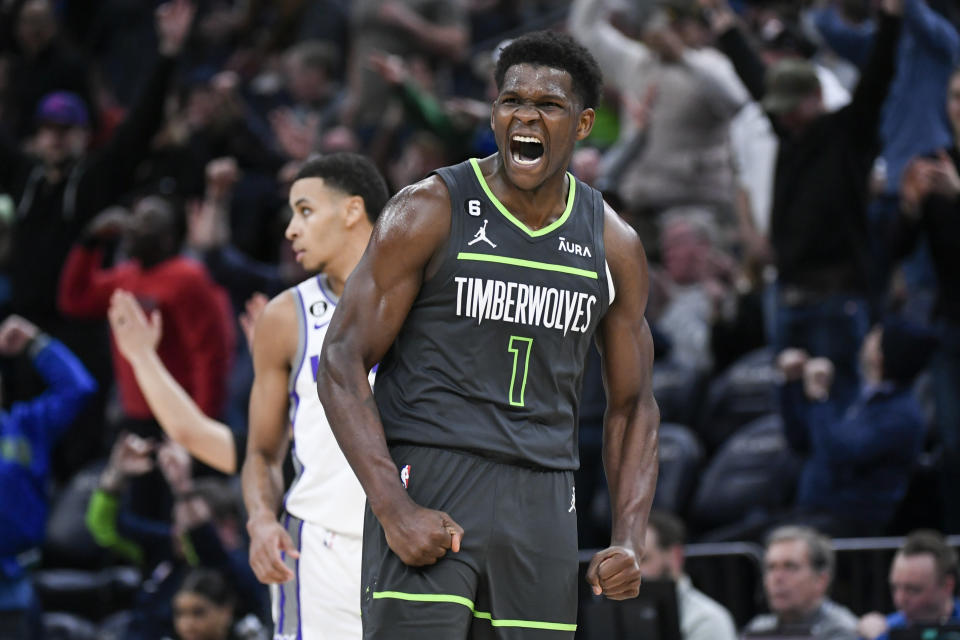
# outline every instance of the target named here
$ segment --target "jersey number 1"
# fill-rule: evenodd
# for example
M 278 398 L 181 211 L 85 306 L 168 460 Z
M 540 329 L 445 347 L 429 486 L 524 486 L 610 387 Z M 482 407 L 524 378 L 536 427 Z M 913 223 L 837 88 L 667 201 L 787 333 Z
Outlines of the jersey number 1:
M 532 348 L 533 338 L 511 336 L 508 347 L 508 351 L 513 354 L 513 369 L 511 377 L 509 393 L 509 403 L 513 406 L 524 406 L 524 396 L 527 379 L 530 355 Z

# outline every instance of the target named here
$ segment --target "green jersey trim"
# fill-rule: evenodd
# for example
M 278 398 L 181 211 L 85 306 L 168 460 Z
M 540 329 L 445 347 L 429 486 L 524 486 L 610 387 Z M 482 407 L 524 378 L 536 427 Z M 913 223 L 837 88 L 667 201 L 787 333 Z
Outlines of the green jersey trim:
M 464 252 L 460 252 L 457 256 L 457 260 L 467 260 L 498 263 L 527 268 L 571 274 L 597 280 L 598 276 L 597 272 L 568 266 L 503 256 L 487 254 Z
M 453 603 L 467 607 L 477 619 L 488 620 L 495 627 L 513 627 L 560 631 L 575 631 L 578 625 L 572 624 L 528 620 L 506 619 L 494 619 L 490 612 L 477 611 L 474 604 L 470 599 L 460 596 L 445 594 L 416 594 L 391 591 L 373 592 L 373 599 L 393 599 L 416 602 L 443 603 Z
M 550 233 L 564 224 L 572 212 L 575 199 L 576 187 L 576 180 L 568 171 L 569 190 L 566 207 L 562 215 L 556 220 L 547 226 L 535 231 L 530 229 L 507 209 L 491 191 L 480 169 L 476 158 L 471 158 L 469 161 L 484 192 L 494 205 L 503 215 L 507 219 L 531 237 L 539 237 Z

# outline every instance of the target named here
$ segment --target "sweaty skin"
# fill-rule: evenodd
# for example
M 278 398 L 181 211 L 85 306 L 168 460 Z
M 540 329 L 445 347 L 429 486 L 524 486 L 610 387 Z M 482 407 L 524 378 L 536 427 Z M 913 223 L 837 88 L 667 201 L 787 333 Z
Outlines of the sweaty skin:
M 367 378 L 367 371 L 384 357 L 404 322 L 423 283 L 437 271 L 450 233 L 451 210 L 447 188 L 435 175 L 404 189 L 386 206 L 354 275 L 347 284 L 330 326 L 320 359 L 318 392 L 338 442 L 366 492 L 372 510 L 383 527 L 389 547 L 409 566 L 433 564 L 449 551 L 457 552 L 465 531 L 447 514 L 415 504 L 397 480 L 398 470 L 389 453 L 380 417 Z M 596 591 L 616 600 L 637 596 L 640 581 L 639 562 L 656 481 L 658 410 L 651 391 L 652 341 L 644 316 L 648 284 L 645 255 L 637 235 L 607 206 L 605 213 L 604 243 L 617 297 L 599 326 L 597 341 L 602 356 L 608 403 L 604 432 L 604 459 L 612 498 L 613 528 L 611 546 L 594 556 L 586 576 Z M 508 69 L 490 120 L 500 152 L 478 162 L 485 179 L 496 197 L 531 230 L 541 229 L 562 215 L 569 187 L 566 171 L 576 142 L 586 137 L 593 126 L 594 111 L 579 106 L 569 73 L 548 67 L 520 64 Z M 517 134 L 538 139 L 543 145 L 543 155 L 536 163 L 516 163 L 510 152 L 511 138 Z

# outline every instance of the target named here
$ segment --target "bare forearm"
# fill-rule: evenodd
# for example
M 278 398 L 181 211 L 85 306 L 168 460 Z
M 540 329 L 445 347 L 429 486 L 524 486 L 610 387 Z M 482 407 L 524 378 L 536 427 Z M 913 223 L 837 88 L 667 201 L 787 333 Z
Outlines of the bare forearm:
M 279 464 L 272 463 L 262 452 L 255 449 L 248 450 L 242 473 L 242 487 L 245 505 L 250 522 L 266 518 L 276 519 L 282 499 L 283 489 L 282 471 Z
M 183 446 L 195 457 L 225 473 L 234 473 L 236 469 L 236 458 L 233 436 L 228 427 L 209 418 L 170 374 L 154 350 L 149 351 L 129 359 L 139 386 L 154 416 L 169 437 Z
M 318 392 L 337 442 L 365 491 L 372 510 L 380 519 L 397 505 L 409 500 L 399 481 L 398 470 L 389 452 L 380 416 L 361 362 L 340 355 L 337 346 L 325 347 L 318 379 Z
M 643 546 L 647 519 L 654 496 L 658 471 L 658 444 L 659 408 L 651 397 L 634 405 L 631 409 L 623 411 L 608 410 L 604 431 L 604 463 L 611 497 L 612 519 L 611 545 L 627 546 L 638 549 Z

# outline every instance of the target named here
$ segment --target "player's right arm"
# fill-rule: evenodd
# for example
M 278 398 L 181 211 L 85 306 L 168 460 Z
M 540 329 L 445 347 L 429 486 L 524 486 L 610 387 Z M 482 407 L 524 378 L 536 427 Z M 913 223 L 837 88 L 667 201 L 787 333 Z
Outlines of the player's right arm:
M 389 454 L 383 427 L 366 373 L 382 359 L 401 328 L 427 274 L 438 259 L 449 233 L 450 209 L 448 192 L 439 178 L 433 177 L 403 190 L 388 203 L 379 219 L 363 257 L 347 283 L 325 338 L 318 374 L 318 392 L 335 437 L 364 489 L 371 508 L 383 527 L 389 546 L 406 565 L 419 566 L 434 563 L 450 549 L 458 552 L 463 530 L 447 514 L 417 505 L 407 494 L 400 482 L 397 466 Z
M 284 565 L 279 552 L 284 551 L 297 558 L 298 553 L 286 531 L 280 526 L 277 517 L 283 493 L 282 464 L 288 448 L 288 388 L 292 356 L 296 349 L 298 331 L 293 294 L 284 291 L 266 306 L 255 328 L 253 343 L 254 380 L 250 398 L 247 454 L 242 470 L 243 495 L 248 515 L 247 529 L 250 536 L 250 564 L 258 579 L 265 583 L 282 583 L 294 578 L 293 572 Z

